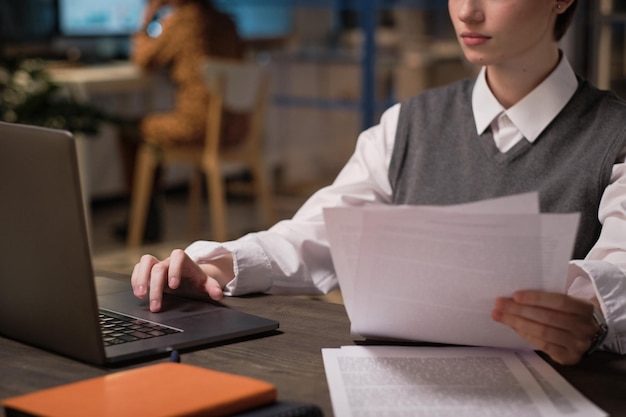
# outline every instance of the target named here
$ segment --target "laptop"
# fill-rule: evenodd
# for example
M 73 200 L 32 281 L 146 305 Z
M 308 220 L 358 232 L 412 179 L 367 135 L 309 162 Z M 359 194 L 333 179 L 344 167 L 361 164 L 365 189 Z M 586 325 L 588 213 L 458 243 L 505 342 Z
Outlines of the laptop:
M 132 293 L 129 276 L 93 271 L 74 138 L 69 132 L 45 128 L 0 122 L 0 281 L 0 335 L 88 363 L 104 365 L 145 358 L 177 350 L 227 342 L 271 332 L 278 328 L 278 322 L 231 309 L 210 300 L 200 301 L 169 294 L 164 295 L 162 313 L 150 313 L 147 300 L 137 299 Z

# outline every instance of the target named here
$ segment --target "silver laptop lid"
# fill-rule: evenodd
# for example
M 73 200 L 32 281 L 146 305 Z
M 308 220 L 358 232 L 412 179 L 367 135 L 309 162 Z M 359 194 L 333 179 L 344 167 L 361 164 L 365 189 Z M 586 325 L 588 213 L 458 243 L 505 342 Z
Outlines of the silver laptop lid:
M 0 334 L 18 340 L 92 363 L 104 363 L 104 349 L 99 331 L 96 296 L 78 169 L 74 138 L 69 132 L 0 122 L 0 258 Z

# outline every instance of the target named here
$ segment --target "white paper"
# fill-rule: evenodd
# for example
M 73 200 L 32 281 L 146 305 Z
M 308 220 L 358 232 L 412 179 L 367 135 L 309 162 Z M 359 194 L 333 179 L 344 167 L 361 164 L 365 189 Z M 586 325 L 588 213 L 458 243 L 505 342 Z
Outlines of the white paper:
M 539 289 L 562 292 L 565 284 L 566 270 L 576 232 L 577 214 L 539 214 L 536 193 L 463 205 L 443 207 L 403 206 L 378 206 L 327 209 L 324 214 L 333 258 L 353 332 L 365 336 L 459 344 L 528 349 L 530 345 L 507 327 L 493 321 L 490 316 L 496 297 L 508 296 L 519 289 Z
M 363 218 L 365 212 L 363 208 L 348 209 L 344 208 L 325 208 L 324 216 L 327 227 L 327 234 L 332 249 L 331 253 L 336 272 L 341 281 L 342 296 L 345 304 L 352 304 L 353 290 L 357 274 L 357 267 L 359 263 L 359 254 L 361 241 Z M 394 212 L 398 210 L 428 210 L 433 211 L 483 214 L 496 213 L 539 213 L 538 193 L 526 193 L 501 198 L 497 198 L 464 204 L 444 206 L 377 206 L 375 211 L 390 210 Z M 350 316 L 351 308 L 347 308 L 348 315 Z
M 450 417 L 489 416 L 508 417 L 551 417 L 555 416 L 584 417 L 607 416 L 604 412 L 584 397 L 544 361 L 531 351 L 521 352 L 484 348 L 437 348 L 382 346 L 351 346 L 338 349 L 323 349 L 322 353 L 335 417 L 408 416 Z

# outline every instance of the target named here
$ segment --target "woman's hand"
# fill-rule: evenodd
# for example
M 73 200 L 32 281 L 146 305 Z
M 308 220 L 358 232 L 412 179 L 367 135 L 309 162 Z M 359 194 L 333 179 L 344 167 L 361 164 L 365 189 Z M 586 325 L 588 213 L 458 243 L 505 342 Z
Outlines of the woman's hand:
M 537 349 L 545 352 L 554 360 L 560 364 L 569 365 L 578 363 L 590 346 L 594 335 L 598 329 L 593 317 L 594 305 L 591 301 L 575 298 L 564 294 L 541 291 L 518 291 L 510 298 L 501 297 L 496 300 L 492 316 L 495 321 L 508 325 Z
M 176 249 L 171 253 L 170 257 L 162 261 L 151 255 L 143 255 L 139 262 L 135 265 L 131 278 L 133 293 L 139 298 L 143 298 L 149 295 L 151 312 L 159 312 L 162 304 L 162 296 L 165 288 L 176 289 L 182 285 L 197 288 L 209 295 L 213 300 L 219 300 L 223 298 L 223 293 L 222 289 L 234 276 L 232 255 L 223 256 L 210 263 L 200 265 L 196 263 L 181 249 Z

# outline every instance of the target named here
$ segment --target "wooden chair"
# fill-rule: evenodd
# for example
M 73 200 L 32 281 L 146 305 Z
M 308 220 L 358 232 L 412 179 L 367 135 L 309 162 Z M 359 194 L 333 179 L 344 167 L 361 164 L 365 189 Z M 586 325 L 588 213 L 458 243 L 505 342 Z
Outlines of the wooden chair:
M 252 175 L 252 190 L 256 197 L 266 227 L 274 223 L 273 199 L 264 161 L 263 133 L 269 89 L 269 71 L 259 64 L 221 61 L 210 59 L 203 64 L 203 74 L 210 93 L 210 102 L 207 112 L 207 129 L 204 143 L 197 145 L 157 146 L 145 143 L 138 150 L 131 201 L 128 246 L 137 246 L 141 244 L 146 222 L 147 212 L 156 169 L 159 163 L 165 168 L 172 163 L 187 163 L 193 167 L 190 183 L 190 229 L 192 239 L 197 237 L 201 220 L 202 174 L 206 177 L 213 240 L 224 241 L 228 239 L 224 171 L 224 163 L 236 163 L 246 167 Z M 249 125 L 242 141 L 233 146 L 221 146 L 221 124 L 225 110 L 241 113 L 248 112 Z

